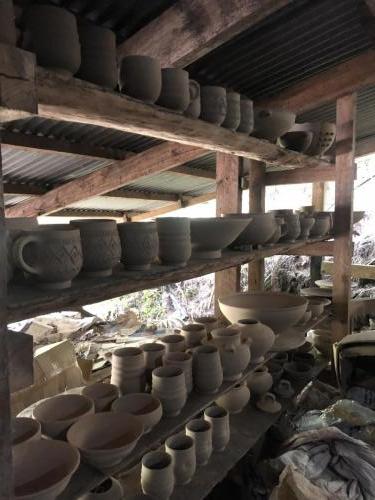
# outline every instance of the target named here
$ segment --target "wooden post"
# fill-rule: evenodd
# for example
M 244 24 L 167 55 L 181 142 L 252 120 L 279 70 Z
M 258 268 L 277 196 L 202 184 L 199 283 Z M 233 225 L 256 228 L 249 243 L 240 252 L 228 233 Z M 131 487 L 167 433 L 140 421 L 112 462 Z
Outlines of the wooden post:
M 334 258 L 335 266 L 333 277 L 333 308 L 334 316 L 332 324 L 333 332 L 333 342 L 338 341 L 350 333 L 350 317 L 351 281 L 352 239 L 354 169 L 356 116 L 356 94 L 350 94 L 338 99 L 336 106 L 336 122 L 337 126 L 336 137 L 336 173 L 335 196 Z
M 318 211 L 323 211 L 324 209 L 325 186 L 325 182 L 317 182 L 312 184 L 312 204 L 316 209 Z M 312 282 L 321 279 L 321 270 L 322 256 L 312 256 L 310 259 L 310 278 Z
M 257 213 L 265 211 L 265 163 L 254 161 L 249 161 L 250 165 L 249 172 L 249 212 L 253 212 Z M 264 258 L 257 261 L 249 263 L 248 268 L 248 290 L 262 290 L 264 287 Z

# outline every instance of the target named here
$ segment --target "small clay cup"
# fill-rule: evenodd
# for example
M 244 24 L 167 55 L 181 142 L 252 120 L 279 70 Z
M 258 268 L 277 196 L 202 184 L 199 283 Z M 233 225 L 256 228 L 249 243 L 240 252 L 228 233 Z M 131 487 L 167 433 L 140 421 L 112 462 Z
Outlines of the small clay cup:
M 240 123 L 237 129 L 237 132 L 242 133 L 248 135 L 253 131 L 254 127 L 254 120 L 253 101 L 249 99 L 244 96 L 241 96 L 240 103 Z
M 163 414 L 167 417 L 174 417 L 179 415 L 187 400 L 187 392 L 184 372 L 181 368 L 174 366 L 163 366 L 155 369 L 152 373 L 152 395 L 160 400 L 163 408 Z
M 177 68 L 164 68 L 161 70 L 162 82 L 162 86 L 161 93 L 157 102 L 158 105 L 177 111 L 185 111 L 189 105 L 190 101 L 189 82 L 189 75 L 187 71 Z
M 199 118 L 201 111 L 201 100 L 200 87 L 199 83 L 194 80 L 189 79 L 189 90 L 190 102 L 188 107 L 185 111 L 185 116 L 192 118 Z
M 216 86 L 201 86 L 201 119 L 208 122 L 218 125 L 220 125 L 224 122 L 227 112 L 227 104 L 226 89 L 222 87 Z
M 122 92 L 130 96 L 148 103 L 155 103 L 159 97 L 162 89 L 162 82 L 160 62 L 152 57 L 139 55 L 130 55 L 124 57 L 121 62 L 120 71 L 120 79 Z
M 204 414 L 204 419 L 210 423 L 212 427 L 212 446 L 214 452 L 219 452 L 223 451 L 226 447 L 230 439 L 230 435 L 229 414 L 225 408 L 218 406 L 212 406 L 205 409 Z
M 117 225 L 120 237 L 122 253 L 121 261 L 126 269 L 133 270 L 147 270 L 156 259 L 158 255 L 159 244 L 158 239 L 156 224 L 155 222 L 124 222 Z
M 227 110 L 225 119 L 222 124 L 222 127 L 234 131 L 239 127 L 241 121 L 240 100 L 240 94 L 236 92 L 231 91 L 227 91 L 226 98 L 227 96 Z
M 165 452 L 159 451 L 152 451 L 142 457 L 141 478 L 141 485 L 143 493 L 150 498 L 161 500 L 168 500 L 172 493 L 174 488 L 174 469 L 171 455 Z
M 185 337 L 186 343 L 187 348 L 194 347 L 201 345 L 207 338 L 205 326 L 197 323 L 192 323 L 190 324 L 186 324 L 181 327 L 181 334 Z
M 186 428 L 186 435 L 191 437 L 195 443 L 196 461 L 197 465 L 203 466 L 203 465 L 207 464 L 211 456 L 213 448 L 212 447 L 212 427 L 211 423 L 201 418 L 198 419 L 194 419 L 187 423 Z
M 204 325 L 207 333 L 208 338 L 212 337 L 210 336 L 212 330 L 218 327 L 218 318 L 215 316 L 197 316 L 193 318 L 193 322 Z
M 164 217 L 156 219 L 159 241 L 159 258 L 162 264 L 180 267 L 186 266 L 188 260 L 190 259 L 192 250 L 191 246 L 190 225 L 190 218 Z
M 160 337 L 159 341 L 164 344 L 166 353 L 176 352 L 180 352 L 185 351 L 186 347 L 186 343 L 185 339 L 182 335 L 176 334 L 170 334 L 172 335 L 167 335 Z
M 184 485 L 190 482 L 196 470 L 196 461 L 195 442 L 192 437 L 181 434 L 178 434 L 167 439 L 165 445 L 166 452 L 172 457 L 172 463 L 174 471 L 175 483 L 177 485 Z

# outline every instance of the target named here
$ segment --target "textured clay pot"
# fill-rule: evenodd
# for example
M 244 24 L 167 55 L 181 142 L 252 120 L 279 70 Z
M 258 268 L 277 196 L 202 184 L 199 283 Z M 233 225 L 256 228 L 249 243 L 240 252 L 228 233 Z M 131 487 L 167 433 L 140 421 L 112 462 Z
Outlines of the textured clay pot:
M 82 391 L 82 394 L 90 398 L 94 401 L 95 412 L 99 412 L 109 410 L 112 403 L 119 397 L 118 389 L 115 385 L 107 383 L 103 383 L 95 383 L 85 387 Z
M 124 57 L 121 62 L 120 71 L 120 80 L 122 92 L 130 96 L 148 103 L 155 103 L 161 94 L 162 82 L 160 62 L 152 57 L 139 55 L 130 55 Z
M 163 360 L 164 366 L 173 366 L 178 367 L 182 369 L 184 373 L 187 392 L 190 393 L 193 388 L 192 365 L 192 354 L 188 352 L 172 352 L 165 354 Z
M 172 493 L 174 488 L 174 472 L 171 455 L 165 452 L 159 451 L 152 451 L 142 457 L 141 478 L 141 485 L 143 493 L 150 498 L 160 500 L 168 500 Z
M 195 389 L 199 392 L 206 394 L 213 394 L 217 392 L 223 381 L 223 370 L 221 364 L 219 351 L 217 347 L 213 345 L 207 345 L 196 348 L 193 357 L 193 376 Z
M 161 92 L 157 102 L 158 105 L 177 111 L 185 111 L 189 105 L 190 101 L 189 84 L 189 75 L 187 71 L 177 68 L 164 68 L 161 70 L 162 84 Z
M 72 283 L 72 279 L 76 277 L 82 268 L 83 261 L 81 241 L 79 230 L 67 225 L 45 225 L 17 238 L 13 244 L 13 257 L 16 265 L 22 268 L 25 272 L 29 273 L 35 277 L 42 288 L 51 289 L 62 289 L 69 288 Z
M 272 236 L 275 230 L 275 217 L 269 213 L 265 214 L 261 213 L 257 214 L 251 213 L 249 214 L 227 214 L 223 215 L 224 218 L 239 217 L 243 217 L 245 220 L 248 216 L 250 219 L 245 227 L 235 240 L 231 246 L 235 248 L 248 247 L 254 245 L 264 245 Z
M 121 395 L 131 393 L 143 392 L 145 388 L 145 369 L 146 369 L 143 351 L 139 348 L 135 347 L 124 347 L 113 351 L 112 358 L 111 383 L 118 387 Z
M 309 148 L 312 142 L 313 138 L 313 133 L 310 131 L 304 131 L 292 130 L 283 135 L 284 136 L 279 137 L 278 144 L 286 149 L 302 153 L 305 153 Z
M 27 443 L 23 448 L 13 450 L 14 492 L 14 499 L 19 500 L 49 500 L 57 498 L 59 494 L 63 492 L 80 463 L 80 456 L 78 450 L 63 441 L 43 439 Z
M 208 463 L 212 453 L 212 428 L 211 423 L 202 418 L 198 419 L 194 419 L 187 423 L 186 428 L 186 435 L 191 437 L 195 443 L 196 463 L 198 466 L 202 466 Z
M 267 366 L 261 366 L 248 376 L 247 380 L 247 384 L 252 394 L 256 396 L 260 396 L 268 392 L 273 385 L 273 381 L 272 376 L 269 372 Z
M 331 219 L 329 214 L 315 214 L 315 221 L 312 227 L 310 232 L 310 236 L 314 237 L 318 237 L 323 236 L 329 233 L 331 226 Z
M 214 316 L 198 316 L 193 318 L 194 322 L 200 324 L 204 325 L 206 330 L 207 335 L 209 335 L 214 328 L 217 328 L 218 324 L 218 318 Z
M 123 489 L 120 482 L 116 479 L 112 477 L 108 477 L 105 481 L 95 488 L 79 497 L 79 500 L 121 500 L 124 495 Z
M 167 439 L 165 445 L 166 452 L 171 456 L 174 474 L 175 482 L 176 485 L 184 485 L 189 483 L 194 475 L 196 468 L 196 460 L 195 443 L 192 437 L 181 434 L 178 434 Z
M 251 340 L 251 359 L 252 363 L 259 363 L 264 360 L 264 356 L 271 348 L 275 340 L 275 335 L 271 328 L 264 324 L 254 319 L 242 319 L 244 320 L 239 320 L 235 327 L 239 328 L 242 340 Z
M 218 398 L 215 402 L 217 405 L 223 407 L 230 414 L 235 414 L 240 413 L 243 409 L 248 403 L 250 399 L 250 391 L 245 382 L 237 385 L 233 388 Z
M 278 137 L 282 136 L 292 128 L 295 122 L 295 114 L 286 110 L 267 109 L 255 108 L 254 113 L 254 130 L 253 135 L 260 138 L 266 139 L 272 142 L 276 141 Z
M 164 217 L 156 220 L 159 240 L 159 257 L 162 264 L 170 265 L 178 267 L 184 267 L 190 258 L 191 254 L 190 218 L 182 218 Z
M 13 4 L 13 0 L 2 0 L 0 3 L 0 43 L 15 46 L 17 41 L 17 36 L 15 22 L 15 17 Z
M 11 419 L 12 437 L 12 450 L 21 449 L 26 444 L 32 441 L 41 439 L 41 427 L 40 423 L 36 420 L 32 418 L 22 417 L 17 417 Z
M 226 409 L 222 407 L 218 406 L 212 406 L 205 409 L 204 414 L 204 420 L 208 421 L 211 425 L 212 429 L 212 447 L 214 452 L 219 452 L 223 451 L 226 447 L 230 439 L 230 434 L 229 415 Z
M 233 131 L 237 130 L 240 124 L 241 120 L 240 98 L 240 94 L 236 92 L 231 91 L 227 91 L 226 98 L 227 96 L 227 110 L 224 122 L 222 123 L 222 127 Z
M 132 452 L 143 432 L 143 425 L 137 418 L 129 414 L 107 412 L 87 416 L 76 422 L 69 430 L 67 434 L 67 439 L 70 444 L 78 449 L 86 462 L 102 470 L 112 467 L 118 464 Z
M 251 134 L 254 128 L 254 120 L 253 101 L 241 95 L 240 104 L 240 123 L 237 129 L 237 132 L 246 134 L 247 135 Z
M 79 69 L 81 62 L 81 51 L 77 26 L 75 15 L 62 8 L 50 5 L 34 5 L 27 8 L 24 13 L 25 29 L 23 36 L 23 47 L 26 49 L 36 53 L 37 61 L 39 65 L 59 72 L 64 75 L 74 75 Z
M 187 400 L 187 392 L 184 372 L 181 368 L 173 366 L 163 366 L 155 369 L 152 374 L 152 395 L 160 400 L 163 408 L 163 415 L 167 417 L 174 417 L 179 415 Z
M 299 238 L 305 240 L 309 238 L 311 229 L 313 226 L 315 222 L 315 218 L 311 217 L 303 216 L 300 215 L 300 219 L 301 231 Z
M 125 268 L 131 270 L 147 270 L 156 259 L 158 255 L 159 246 L 157 230 L 155 222 L 125 222 L 117 225 L 120 237 L 122 254 L 121 260 Z
M 201 111 L 201 102 L 200 87 L 199 83 L 194 80 L 189 80 L 189 94 L 190 100 L 189 105 L 184 114 L 191 118 L 199 118 Z
M 142 345 L 141 348 L 144 354 L 146 372 L 146 380 L 148 384 L 151 384 L 152 378 L 152 371 L 157 367 L 162 366 L 163 360 L 163 356 L 166 352 L 166 348 L 164 344 L 154 342 L 156 343 L 147 343 Z
M 290 213 L 283 213 L 283 210 L 276 210 L 271 212 L 276 216 L 281 214 L 284 219 L 286 226 L 286 234 L 279 241 L 293 242 L 300 236 L 301 232 L 301 227 L 300 218 L 298 214 Z
M 227 110 L 227 104 L 226 89 L 222 87 L 216 86 L 201 86 L 201 119 L 203 120 L 217 125 L 221 125 L 224 121 L 226 116 Z
M 166 335 L 162 337 L 160 337 L 159 341 L 165 345 L 165 351 L 166 353 L 175 352 L 181 352 L 185 351 L 186 347 L 186 343 L 185 339 L 182 335 L 176 334 L 172 334 L 170 335 Z
M 182 326 L 180 330 L 182 335 L 184 336 L 186 341 L 186 345 L 188 348 L 197 346 L 202 344 L 203 341 L 207 339 L 206 330 L 204 326 L 200 324 L 196 323 L 188 324 Z
M 266 413 L 272 413 L 270 414 L 278 413 L 281 409 L 281 405 L 276 399 L 275 395 L 271 393 L 266 393 L 258 400 L 256 404 L 257 408 Z
M 146 393 L 134 393 L 125 395 L 116 400 L 112 405 L 112 411 L 117 412 L 123 412 L 131 414 L 140 421 L 144 429 L 144 433 L 148 433 L 161 419 L 163 413 L 162 406 L 159 400 L 150 394 Z
M 82 271 L 89 277 L 104 277 L 112 275 L 112 269 L 120 260 L 121 251 L 119 238 L 115 221 L 102 219 L 86 219 L 82 220 L 74 220 L 69 223 L 80 231 L 83 256 L 83 266 Z

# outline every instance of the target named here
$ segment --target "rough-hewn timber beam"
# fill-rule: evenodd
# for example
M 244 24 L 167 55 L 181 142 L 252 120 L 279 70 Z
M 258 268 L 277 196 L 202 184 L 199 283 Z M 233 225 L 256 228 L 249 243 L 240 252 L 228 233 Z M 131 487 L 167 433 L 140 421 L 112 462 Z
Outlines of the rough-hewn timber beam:
M 314 256 L 332 256 L 334 249 L 334 242 L 330 240 L 329 241 L 325 241 L 308 244 L 306 246 L 302 247 L 289 251 L 285 252 L 286 255 L 291 255 Z
M 175 173 L 196 177 L 215 180 L 216 176 L 215 171 L 213 170 L 208 170 L 200 168 L 191 167 L 186 165 L 181 165 L 181 166 L 174 168 L 173 171 Z
M 351 264 L 351 277 L 355 279 L 364 279 L 375 280 L 375 265 L 365 265 Z M 334 270 L 334 262 L 323 262 L 321 269 L 328 274 L 333 274 Z
M 307 183 L 318 182 L 335 181 L 335 171 L 334 166 L 328 166 L 323 168 L 304 168 L 291 170 L 277 171 L 272 171 L 265 174 L 265 185 L 281 185 L 288 184 Z
M 84 217 L 93 218 L 106 218 L 127 219 L 129 214 L 127 211 L 115 210 L 109 210 L 87 209 L 81 209 L 71 207 L 73 208 L 68 208 L 49 214 L 48 217 L 73 217 L 86 218 Z

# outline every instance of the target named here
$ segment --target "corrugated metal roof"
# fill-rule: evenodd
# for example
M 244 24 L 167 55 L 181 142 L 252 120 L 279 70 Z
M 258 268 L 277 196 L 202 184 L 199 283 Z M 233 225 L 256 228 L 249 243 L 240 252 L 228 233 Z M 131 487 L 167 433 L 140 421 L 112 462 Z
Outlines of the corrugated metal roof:
M 168 171 L 154 175 L 145 177 L 127 185 L 127 187 L 147 191 L 157 191 L 167 193 L 187 194 L 198 191 L 203 190 L 203 192 L 208 192 L 204 190 L 213 190 L 215 185 L 215 180 L 178 174 Z
M 155 209 L 165 205 L 167 202 L 161 201 L 138 199 L 134 199 L 104 196 L 100 197 L 93 197 L 70 205 L 69 208 L 92 209 L 122 211 L 147 211 Z
M 24 195 L 4 194 L 4 202 L 5 206 L 11 206 L 24 201 L 30 198 L 30 196 Z

